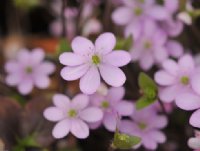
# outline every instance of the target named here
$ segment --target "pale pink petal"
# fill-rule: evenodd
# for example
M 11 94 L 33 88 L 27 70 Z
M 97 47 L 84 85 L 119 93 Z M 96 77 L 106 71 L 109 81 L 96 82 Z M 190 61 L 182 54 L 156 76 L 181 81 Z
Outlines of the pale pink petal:
M 144 53 L 141 51 L 141 47 L 140 49 L 139 46 L 138 47 L 136 43 L 134 46 L 130 51 L 132 61 L 138 61 L 142 55 Z
M 35 69 L 36 72 L 39 73 L 43 73 L 47 75 L 52 74 L 54 72 L 56 68 L 54 64 L 50 62 L 44 61 L 46 62 L 43 62 L 36 68 Z
M 196 93 L 200 95 L 200 74 L 198 73 L 196 73 L 192 76 L 191 81 L 191 85 L 193 89 Z
M 190 119 L 189 123 L 193 126 L 199 128 L 200 128 L 200 119 L 199 121 L 200 117 L 200 109 L 196 111 L 195 111 L 190 118 Z
M 105 64 L 103 66 L 103 64 L 99 66 L 100 73 L 104 81 L 110 85 L 116 87 L 122 86 L 125 82 L 126 78 L 125 75 L 121 69 L 117 67 L 112 66 Z
M 61 121 L 55 125 L 55 126 L 52 132 L 53 136 L 58 139 L 62 138 L 68 135 L 69 131 L 70 131 L 71 123 L 68 119 L 64 119 L 66 120 Z
M 121 25 L 125 25 L 129 23 L 130 23 L 131 19 L 132 21 L 133 15 L 133 10 L 130 9 L 132 8 L 124 7 L 120 7 L 116 9 L 112 14 L 112 19 L 116 24 Z
M 166 9 L 164 7 L 158 6 L 154 5 L 156 6 L 151 7 L 151 9 L 147 11 L 148 15 L 157 20 L 163 20 L 167 18 L 168 17 L 168 13 Z
M 106 129 L 113 132 L 114 131 L 115 131 L 117 124 L 117 118 L 116 114 L 112 113 L 109 113 L 109 112 L 104 115 L 103 123 Z
M 102 54 L 106 54 L 110 52 L 114 49 L 116 43 L 116 39 L 114 35 L 114 34 L 107 32 L 108 33 L 104 33 L 99 36 L 96 40 L 95 43 L 95 47 L 97 52 Z
M 142 138 L 142 143 L 144 146 L 146 148 L 150 150 L 156 150 L 157 146 L 157 143 L 156 142 L 148 132 L 147 134 L 146 132 L 145 137 Z
M 158 28 L 155 32 L 154 30 L 154 34 L 152 38 L 153 41 L 155 46 L 159 46 L 159 47 L 163 46 L 166 42 L 167 41 L 167 37 L 166 33 L 162 30 L 158 30 Z
M 134 108 L 133 103 L 126 101 L 120 101 L 115 107 L 115 108 L 117 111 L 119 115 L 125 116 L 129 116 L 133 114 L 134 110 Z
M 154 78 L 157 83 L 162 86 L 166 86 L 174 84 L 176 81 L 176 77 L 175 77 L 167 72 L 163 70 L 156 72 L 155 77 L 156 78 Z
M 98 70 L 96 66 L 92 66 L 87 72 L 80 80 L 80 88 L 83 93 L 88 94 L 92 94 L 97 91 L 97 90 L 100 85 L 100 75 Z
M 47 107 L 49 108 L 45 109 L 43 114 L 46 119 L 50 121 L 57 122 L 55 121 L 59 121 L 63 119 L 64 119 L 64 116 L 65 118 L 63 111 L 56 107 Z
M 157 130 L 152 130 L 154 131 L 149 132 L 149 134 L 153 140 L 154 140 L 159 143 L 164 143 L 166 141 L 166 137 L 162 132 Z
M 190 70 L 194 69 L 194 65 L 195 67 L 194 63 L 195 64 L 193 59 L 191 55 L 185 55 L 179 59 L 178 63 L 181 68 L 186 70 Z
M 182 109 L 187 110 L 193 110 L 199 108 L 200 108 L 200 96 L 197 95 L 193 93 L 183 93 L 179 94 L 176 98 L 176 105 Z
M 55 94 L 53 97 L 53 101 L 54 105 L 60 108 L 68 108 L 70 105 L 70 100 L 66 95 L 62 94 Z
M 87 122 L 95 122 L 100 121 L 103 117 L 103 111 L 102 113 L 101 109 L 94 107 L 89 107 L 85 109 L 82 111 L 81 111 L 79 115 L 81 119 Z
M 30 62 L 31 55 L 30 52 L 26 49 L 22 49 L 22 50 L 18 52 L 17 56 L 17 60 L 22 63 L 26 64 Z
M 168 103 L 173 101 L 173 99 L 174 101 L 181 88 L 179 86 L 175 85 L 172 86 L 166 87 L 167 88 L 162 88 L 159 92 L 159 96 L 162 101 Z
M 131 60 L 130 54 L 129 53 L 122 50 L 118 50 L 114 51 L 105 56 L 104 55 L 103 61 L 107 64 L 108 64 L 118 67 L 124 66 L 128 64 Z
M 25 80 L 21 82 L 18 86 L 18 89 L 21 94 L 25 95 L 31 92 L 33 88 L 33 82 L 29 79 L 26 80 L 25 78 Z
M 22 76 L 21 74 L 15 73 L 11 73 L 13 74 L 9 74 L 6 78 L 5 80 L 7 84 L 11 86 L 15 86 L 21 82 L 23 77 Z
M 20 68 L 20 66 L 17 61 L 9 61 L 5 64 L 5 68 L 6 72 L 11 73 L 13 73 L 19 70 Z
M 191 137 L 188 141 L 188 146 L 193 149 L 197 149 L 194 151 L 199 151 L 200 147 L 200 138 L 194 137 L 192 139 Z M 199 120 L 199 117 L 198 118 Z
M 94 47 L 93 43 L 89 40 L 83 37 L 79 36 L 75 38 L 74 38 L 71 45 L 74 52 L 78 54 L 86 54 L 90 53 L 94 51 Z
M 32 50 L 30 56 L 31 54 L 31 64 L 40 64 L 38 63 L 42 62 L 43 58 L 44 60 L 45 55 L 44 51 L 40 48 L 36 48 Z
M 163 47 L 158 47 L 160 48 L 156 48 L 154 51 L 154 55 L 155 59 L 157 62 L 157 63 L 161 63 L 165 61 L 168 57 L 168 53 L 166 49 Z
M 143 53 L 142 57 L 140 58 L 139 63 L 142 69 L 144 70 L 148 70 L 152 67 L 154 63 L 154 59 L 151 53 L 150 52 L 148 53 Z
M 35 86 L 41 89 L 44 89 L 48 87 L 50 83 L 50 80 L 48 76 L 44 75 L 36 75 L 34 78 L 34 82 Z
M 176 62 L 173 60 L 169 59 L 165 61 L 164 61 L 162 65 L 164 69 L 172 75 L 176 76 L 178 73 L 179 67 L 178 67 Z
M 71 121 L 72 122 L 71 125 L 72 123 L 71 128 L 71 133 L 78 138 L 81 139 L 87 138 L 89 135 L 89 129 L 88 125 L 81 120 L 80 119 L 76 119 Z
M 88 70 L 89 69 L 89 65 L 88 64 L 84 64 L 79 66 L 73 67 L 65 67 L 61 70 L 61 74 L 62 78 L 68 81 L 76 80 L 83 76 Z
M 183 52 L 183 46 L 181 44 L 174 40 L 170 40 L 166 43 L 166 47 L 171 56 L 179 58 L 177 57 L 179 57 L 183 54 L 184 50 Z
M 130 35 L 133 36 L 133 39 L 138 39 L 140 37 L 142 30 L 142 23 L 140 22 L 133 22 L 129 24 L 125 29 L 124 33 L 125 37 L 129 37 Z
M 164 5 L 168 10 L 170 13 L 173 13 L 177 11 L 179 6 L 179 1 L 177 0 L 164 0 Z
M 168 122 L 166 116 L 164 116 L 160 115 L 160 116 L 155 117 L 157 118 L 152 118 L 152 120 L 150 126 L 150 127 L 155 128 L 161 129 L 162 128 L 166 127 Z
M 87 107 L 89 103 L 89 97 L 87 95 L 81 94 L 76 95 L 74 98 L 73 98 L 71 103 L 72 107 L 78 110 L 81 110 Z
M 125 94 L 125 90 L 124 87 L 112 87 L 108 90 L 107 97 L 106 97 L 109 101 L 113 102 L 117 102 L 121 100 L 123 99 L 121 98 L 123 98 Z
M 74 66 L 83 64 L 85 60 L 84 57 L 78 54 L 77 54 L 70 52 L 64 52 L 66 53 L 62 53 L 59 57 L 59 60 L 61 64 L 70 66 Z

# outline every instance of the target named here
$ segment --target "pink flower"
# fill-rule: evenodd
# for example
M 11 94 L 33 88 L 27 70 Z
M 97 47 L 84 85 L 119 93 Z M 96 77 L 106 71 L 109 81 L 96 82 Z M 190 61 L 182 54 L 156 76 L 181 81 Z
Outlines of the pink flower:
M 166 139 L 165 135 L 159 130 L 163 128 L 167 125 L 167 119 L 165 116 L 157 114 L 154 108 L 154 106 L 150 106 L 141 110 L 137 110 L 133 113 L 132 118 L 132 120 L 122 120 L 120 126 L 120 131 L 124 133 L 126 133 L 130 135 L 134 135 L 140 137 L 141 139 L 141 143 L 135 147 L 137 148 L 142 145 L 147 149 L 154 150 L 156 150 L 158 143 L 163 143 L 167 140 Z
M 143 35 L 135 41 L 133 46 L 130 51 L 131 55 L 133 61 L 139 61 L 139 64 L 143 70 L 148 70 L 155 64 L 159 64 L 165 60 L 167 59 L 168 55 L 165 45 L 167 39 L 166 35 L 163 31 L 159 30 L 157 26 L 151 22 L 146 22 L 144 25 Z
M 194 151 L 200 151 L 200 140 L 199 131 L 195 130 L 195 137 L 190 138 L 188 141 L 188 146 L 191 148 L 196 150 Z
M 76 80 L 80 78 L 80 88 L 83 93 L 90 94 L 94 93 L 100 85 L 100 75 L 106 83 L 112 86 L 117 87 L 122 86 L 126 79 L 125 75 L 119 67 L 122 67 L 130 62 L 130 56 L 128 52 L 121 50 L 112 51 L 116 43 L 116 37 L 111 33 L 104 33 L 99 36 L 96 40 L 94 45 L 90 40 L 83 37 L 76 37 L 72 42 L 72 46 L 73 52 L 66 52 L 60 55 L 59 59 L 62 64 L 67 66 L 61 70 L 61 75 L 65 80 L 69 81 Z
M 75 136 L 78 138 L 83 139 L 88 137 L 89 135 L 89 128 L 87 124 L 87 122 L 89 123 L 96 122 L 100 120 L 101 120 L 103 115 L 101 110 L 95 107 L 90 107 L 88 106 L 89 102 L 89 100 L 88 96 L 82 94 L 76 95 L 70 102 L 70 99 L 66 96 L 62 94 L 55 94 L 53 98 L 53 102 L 55 106 L 51 107 L 48 107 L 44 112 L 44 117 L 48 120 L 54 122 L 58 122 L 55 126 L 52 132 L 53 136 L 56 138 L 62 138 L 68 135 L 69 131 L 70 132 Z
M 99 127 L 103 122 L 103 124 L 107 130 L 111 131 L 115 131 L 116 130 L 117 122 L 122 116 L 128 116 L 132 115 L 133 111 L 134 111 L 133 104 L 130 102 L 122 100 L 124 95 L 125 91 L 123 87 L 120 87 L 116 88 L 110 88 L 105 96 L 99 93 L 94 93 L 96 94 L 91 95 L 90 99 L 91 101 L 91 105 L 99 107 L 103 112 L 103 117 L 102 121 L 100 121 L 91 125 L 92 128 L 96 128 Z
M 155 80 L 161 87 L 162 85 L 159 95 L 160 99 L 165 102 L 170 102 L 174 100 L 175 100 L 177 106 L 185 110 L 193 110 L 199 108 L 200 108 L 200 72 L 199 68 L 196 68 L 195 65 L 193 58 L 189 55 L 183 55 L 178 61 L 178 63 L 172 60 L 166 60 L 163 64 L 163 69 L 159 71 L 155 74 Z
M 126 26 L 125 33 L 126 36 L 130 35 L 131 33 L 134 37 L 134 39 L 137 39 L 141 34 L 142 29 L 143 31 L 143 22 L 146 20 L 158 21 L 166 19 L 168 17 L 168 13 L 165 7 L 160 6 L 155 3 L 155 0 L 123 0 L 124 6 L 122 6 L 118 8 L 114 11 L 112 15 L 112 19 L 117 25 L 121 25 Z
M 183 55 L 184 52 L 183 47 L 180 43 L 174 40 L 168 40 L 165 45 L 166 48 L 169 55 L 175 58 L 178 58 Z
M 34 49 L 30 52 L 26 49 L 21 50 L 17 55 L 16 59 L 11 60 L 6 63 L 5 68 L 5 69 L 8 74 L 6 78 L 6 83 L 11 86 L 17 86 L 18 89 L 20 93 L 25 95 L 31 92 L 33 88 L 34 84 L 37 88 L 43 89 L 47 88 L 50 84 L 49 75 L 54 72 L 55 68 L 54 64 L 51 63 L 47 61 L 43 61 L 45 56 L 45 54 L 42 49 L 38 48 L 37 48 L 35 49 Z
M 200 109 L 196 110 L 191 116 L 189 122 L 193 127 L 197 127 L 200 128 L 200 119 L 199 121 L 200 117 Z M 199 106 L 198 108 L 200 108 Z M 200 136 L 199 137 L 200 139 Z

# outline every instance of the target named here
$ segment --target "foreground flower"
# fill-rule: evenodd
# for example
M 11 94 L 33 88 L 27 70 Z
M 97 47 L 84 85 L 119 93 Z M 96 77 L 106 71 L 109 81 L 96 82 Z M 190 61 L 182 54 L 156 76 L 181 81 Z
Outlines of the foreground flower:
M 126 79 L 125 75 L 119 67 L 122 67 L 130 62 L 130 56 L 128 52 L 121 50 L 112 51 L 115 46 L 116 42 L 115 36 L 111 33 L 104 33 L 99 36 L 95 41 L 95 45 L 89 40 L 83 37 L 76 37 L 72 42 L 72 46 L 73 52 L 66 52 L 60 55 L 59 59 L 62 64 L 67 66 L 62 69 L 61 75 L 65 80 L 69 81 L 76 80 L 80 78 L 80 88 L 83 93 L 90 94 L 94 93 L 100 85 L 100 75 L 106 83 L 112 86 L 117 87 L 122 86 Z
M 107 93 L 106 95 L 101 95 L 103 94 L 97 93 L 93 94 L 90 98 L 91 100 L 91 104 L 100 108 L 104 114 L 102 121 L 100 121 L 91 125 L 94 129 L 95 128 L 101 125 L 102 122 L 103 124 L 107 130 L 111 131 L 115 131 L 116 130 L 117 122 L 122 116 L 129 116 L 133 114 L 134 108 L 132 103 L 121 99 L 123 99 L 125 92 L 125 91 L 123 87 L 119 87 L 117 88 L 110 88 Z
M 188 146 L 193 149 L 195 149 L 195 151 L 200 151 L 200 132 L 197 130 L 195 130 L 195 137 L 190 138 L 188 141 Z
M 141 110 L 135 111 L 131 118 L 134 120 L 122 120 L 120 124 L 120 131 L 127 134 L 137 136 L 141 138 L 141 142 L 136 148 L 142 145 L 147 149 L 154 150 L 156 150 L 158 143 L 164 143 L 166 140 L 166 138 L 163 132 L 160 131 L 160 129 L 164 128 L 167 124 L 167 119 L 165 116 L 159 115 L 157 114 L 155 110 L 154 105 L 153 105 L 151 106 L 150 106 Z
M 30 93 L 32 90 L 34 85 L 38 88 L 39 88 L 43 89 L 48 87 L 50 83 L 49 76 L 48 78 L 49 74 L 50 74 L 54 72 L 55 68 L 54 64 L 50 63 L 51 62 L 44 61 L 45 54 L 42 49 L 36 48 L 37 49 L 33 49 L 30 53 L 28 50 L 24 49 L 20 51 L 17 55 L 16 59 L 8 61 L 5 66 L 5 69 L 8 74 L 6 78 L 6 83 L 11 86 L 17 86 L 18 89 L 20 93 L 25 95 L 26 94 Z
M 83 139 L 88 137 L 89 135 L 89 128 L 87 124 L 87 123 L 91 123 L 96 122 L 102 119 L 103 115 L 101 110 L 95 107 L 88 107 L 89 101 L 89 100 L 88 96 L 81 94 L 77 95 L 70 101 L 68 97 L 64 95 L 60 94 L 56 94 L 53 98 L 53 102 L 55 106 L 51 107 L 48 107 L 44 112 L 44 117 L 50 121 L 57 122 L 58 122 L 54 128 L 52 133 L 55 138 L 62 138 L 66 136 L 70 132 L 75 136 L 78 138 Z
M 163 70 L 158 71 L 155 75 L 155 80 L 161 87 L 162 85 L 159 96 L 162 101 L 166 102 L 170 102 L 174 100 L 175 100 L 177 106 L 185 110 L 193 110 L 199 108 L 200 108 L 200 74 L 199 69 L 195 67 L 195 64 L 193 59 L 192 56 L 188 55 L 184 55 L 179 59 L 178 63 L 172 60 L 168 60 L 163 63 Z

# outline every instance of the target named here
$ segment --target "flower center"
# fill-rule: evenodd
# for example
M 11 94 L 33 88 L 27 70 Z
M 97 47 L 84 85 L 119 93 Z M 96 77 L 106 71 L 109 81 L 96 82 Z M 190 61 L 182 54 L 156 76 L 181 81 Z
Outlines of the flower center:
M 139 7 L 138 7 L 134 9 L 134 12 L 136 16 L 140 16 L 143 12 L 143 10 Z
M 76 110 L 72 109 L 68 111 L 68 116 L 72 118 L 77 116 L 77 114 Z
M 180 80 L 183 85 L 188 85 L 189 83 L 189 77 L 185 76 L 181 77 L 181 80 Z
M 137 0 L 141 3 L 144 3 L 146 1 L 144 0 Z
M 139 128 L 142 130 L 143 130 L 148 126 L 146 124 L 141 122 L 141 123 L 138 124 Z
M 110 105 L 108 101 L 104 101 L 101 103 L 101 107 L 107 109 Z
M 150 41 L 146 41 L 144 44 L 144 48 L 146 49 L 150 49 L 152 47 L 152 43 Z
M 92 61 L 95 65 L 99 64 L 101 60 L 100 60 L 99 56 L 95 55 L 92 56 Z
M 25 71 L 27 71 L 25 72 L 29 74 L 32 73 L 33 70 L 32 67 L 28 66 L 30 67 L 26 67 Z

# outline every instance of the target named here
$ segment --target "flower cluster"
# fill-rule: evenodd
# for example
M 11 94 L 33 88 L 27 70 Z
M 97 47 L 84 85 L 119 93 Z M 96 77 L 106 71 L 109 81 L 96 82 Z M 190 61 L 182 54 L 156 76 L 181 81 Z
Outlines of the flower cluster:
M 180 34 L 183 28 L 183 24 L 178 18 L 174 16 L 178 10 L 179 4 L 179 0 L 168 1 L 170 0 L 164 0 L 164 4 L 162 5 L 157 4 L 155 0 L 137 0 L 133 1 L 127 0 L 123 0 L 124 6 L 119 7 L 113 12 L 112 17 L 113 20 L 116 24 L 125 26 L 124 33 L 126 37 L 132 35 L 134 40 L 134 44 L 130 50 L 132 58 L 132 61 L 139 61 L 139 64 L 143 70 L 148 70 L 155 64 L 160 64 L 170 56 L 174 57 L 178 57 L 182 55 L 183 49 L 181 45 L 176 41 L 169 38 L 174 37 Z
M 16 59 L 13 59 L 9 61 L 5 64 L 5 69 L 8 74 L 6 78 L 6 83 L 11 86 L 17 86 L 17 88 L 21 94 L 25 95 L 31 92 L 34 86 L 38 87 L 36 88 L 44 89 L 48 87 L 50 83 L 50 80 L 48 76 L 54 72 L 55 68 L 54 64 L 50 62 L 46 61 L 43 61 L 45 56 L 45 54 L 43 50 L 39 48 L 36 48 L 31 51 L 29 51 L 26 49 L 19 51 L 16 57 Z

